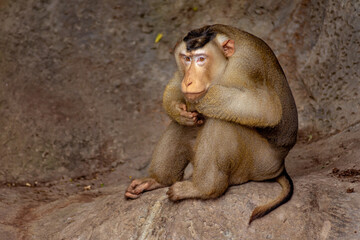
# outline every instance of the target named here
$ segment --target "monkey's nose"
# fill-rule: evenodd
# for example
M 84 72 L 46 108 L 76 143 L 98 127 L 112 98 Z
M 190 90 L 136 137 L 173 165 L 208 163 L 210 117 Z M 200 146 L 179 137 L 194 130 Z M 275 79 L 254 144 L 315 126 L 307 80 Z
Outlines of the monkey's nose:
M 185 86 L 187 87 L 191 85 L 192 83 L 193 85 L 193 81 L 191 79 L 187 79 L 187 81 L 185 81 Z

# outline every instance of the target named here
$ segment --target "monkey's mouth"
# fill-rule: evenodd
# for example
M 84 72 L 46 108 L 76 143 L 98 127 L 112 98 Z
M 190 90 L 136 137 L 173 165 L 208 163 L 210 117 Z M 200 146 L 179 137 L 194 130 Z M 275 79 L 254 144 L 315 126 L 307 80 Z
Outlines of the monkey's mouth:
M 202 97 L 206 92 L 206 90 L 203 90 L 203 91 L 192 93 L 188 92 L 184 93 L 186 99 L 192 101 L 196 100 Z

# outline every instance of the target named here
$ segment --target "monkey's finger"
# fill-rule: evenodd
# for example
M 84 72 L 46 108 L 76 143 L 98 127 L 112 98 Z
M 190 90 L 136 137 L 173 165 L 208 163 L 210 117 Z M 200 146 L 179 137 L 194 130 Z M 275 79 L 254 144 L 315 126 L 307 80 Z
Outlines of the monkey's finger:
M 196 122 L 196 121 L 191 120 L 193 119 L 188 120 L 190 119 L 186 119 L 184 122 L 184 125 L 187 126 L 194 126 Z
M 193 117 L 197 117 L 198 116 L 198 112 L 191 112 Z
M 181 102 L 178 106 L 181 110 L 186 111 L 186 105 L 182 103 Z
M 182 110 L 181 112 L 180 110 L 180 115 L 186 117 L 192 116 L 191 112 L 188 112 L 184 110 Z
M 193 117 L 191 118 L 186 118 L 186 121 L 190 123 L 196 123 L 198 119 L 197 117 Z
M 195 123 L 198 125 L 201 125 L 205 122 L 203 120 L 199 120 Z
M 181 110 L 180 115 L 187 118 L 192 118 L 193 116 L 191 112 L 183 111 L 182 112 Z

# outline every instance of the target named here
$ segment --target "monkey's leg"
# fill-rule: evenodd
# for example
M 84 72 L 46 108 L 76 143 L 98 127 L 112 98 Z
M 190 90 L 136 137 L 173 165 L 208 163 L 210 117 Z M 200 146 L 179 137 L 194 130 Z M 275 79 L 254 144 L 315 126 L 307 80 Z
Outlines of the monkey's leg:
M 177 182 L 168 190 L 169 199 L 175 201 L 190 198 L 199 198 L 204 199 L 215 198 L 223 194 L 229 186 L 229 179 L 232 168 L 234 168 L 234 160 L 236 160 L 238 145 L 236 141 L 236 132 L 232 124 L 224 121 L 213 119 L 208 119 L 197 140 L 197 146 L 194 161 L 194 171 L 192 181 Z
M 197 133 L 197 127 L 189 127 L 181 125 L 175 122 L 171 122 L 155 148 L 150 166 L 148 178 L 136 179 L 132 182 L 126 191 L 125 197 L 133 199 L 138 198 L 142 192 L 152 190 L 163 187 L 169 186 L 183 178 L 184 170 L 193 157 L 193 149 L 191 140 L 194 139 Z

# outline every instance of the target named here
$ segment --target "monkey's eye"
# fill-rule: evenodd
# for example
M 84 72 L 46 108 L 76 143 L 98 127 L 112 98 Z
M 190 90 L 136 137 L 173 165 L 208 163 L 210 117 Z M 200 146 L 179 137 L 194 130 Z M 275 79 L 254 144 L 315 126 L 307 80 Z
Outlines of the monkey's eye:
M 206 59 L 206 57 L 204 56 L 200 56 L 198 57 L 197 57 L 196 61 L 198 65 L 203 65 L 205 63 Z
M 188 63 L 191 61 L 191 58 L 187 56 L 183 56 L 185 62 Z

